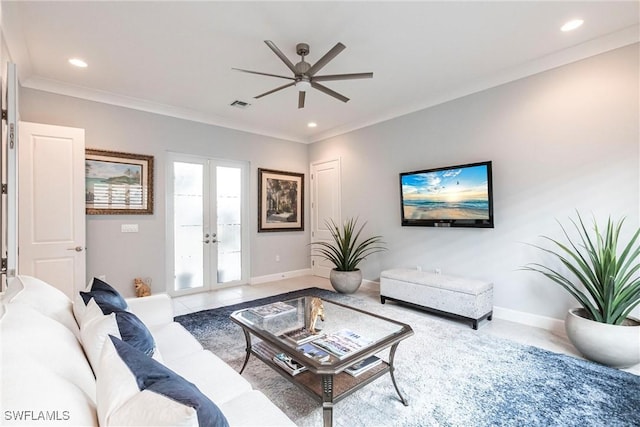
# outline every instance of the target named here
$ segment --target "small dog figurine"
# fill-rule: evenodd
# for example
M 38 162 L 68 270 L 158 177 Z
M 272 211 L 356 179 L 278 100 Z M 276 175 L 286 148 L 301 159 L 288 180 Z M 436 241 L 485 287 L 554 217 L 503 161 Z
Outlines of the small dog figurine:
M 141 278 L 135 278 L 134 281 L 135 292 L 137 297 L 141 297 L 150 296 L 151 294 L 151 290 L 149 285 Z M 148 278 L 147 281 L 151 281 Z
M 311 300 L 311 308 L 309 320 L 308 325 L 309 323 L 308 331 L 313 334 L 317 334 L 318 333 L 315 328 L 318 316 L 323 322 L 325 319 L 324 307 L 321 299 L 317 297 L 313 297 Z

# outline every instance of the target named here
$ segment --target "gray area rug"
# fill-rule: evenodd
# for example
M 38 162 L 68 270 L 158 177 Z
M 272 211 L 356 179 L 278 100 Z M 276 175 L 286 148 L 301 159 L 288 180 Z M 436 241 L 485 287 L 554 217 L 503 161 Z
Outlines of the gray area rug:
M 353 296 L 342 295 L 316 288 L 311 288 L 231 306 L 176 317 L 203 345 L 239 371 L 244 359 L 244 337 L 240 328 L 228 319 L 233 310 L 306 295 L 314 295 L 348 304 L 410 324 L 416 334 L 400 343 L 396 356 L 396 379 L 410 405 L 406 407 L 399 401 L 388 374 L 336 404 L 334 408 L 334 425 L 347 427 L 358 426 L 583 426 L 640 426 L 640 377 L 635 375 L 568 356 L 478 333 L 473 330 L 426 318 L 414 311 L 389 303 L 384 305 Z M 322 412 L 318 404 L 256 358 L 252 357 L 243 375 L 255 388 L 263 392 L 299 426 L 322 426 Z M 381 352 L 382 357 L 387 359 L 389 352 Z

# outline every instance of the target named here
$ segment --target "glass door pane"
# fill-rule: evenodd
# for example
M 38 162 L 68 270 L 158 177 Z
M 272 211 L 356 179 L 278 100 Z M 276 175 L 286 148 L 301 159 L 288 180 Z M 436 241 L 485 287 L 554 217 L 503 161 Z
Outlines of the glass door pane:
M 223 283 L 241 280 L 242 276 L 242 169 L 238 167 L 216 166 L 217 239 L 217 283 Z
M 170 153 L 168 159 L 167 197 L 168 201 L 167 216 L 167 275 L 168 291 L 172 296 L 205 291 L 247 283 L 249 275 L 248 249 L 249 243 L 246 190 L 248 163 L 211 159 L 203 157 Z
M 180 291 L 204 287 L 204 261 L 203 246 L 204 224 L 204 165 L 196 163 L 173 162 L 174 179 L 173 198 L 174 220 L 173 228 L 174 238 L 174 291 Z

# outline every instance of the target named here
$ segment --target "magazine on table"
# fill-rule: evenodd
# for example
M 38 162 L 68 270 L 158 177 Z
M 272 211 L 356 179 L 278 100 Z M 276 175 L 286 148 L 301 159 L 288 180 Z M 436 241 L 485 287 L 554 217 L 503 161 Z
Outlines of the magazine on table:
M 330 354 L 323 350 L 315 346 L 311 343 L 305 343 L 297 348 L 297 350 L 303 353 L 307 356 L 317 361 L 322 362 L 329 360 Z
M 307 370 L 306 366 L 301 364 L 284 353 L 277 353 L 273 358 L 274 362 L 281 367 L 291 375 L 294 376 L 302 372 Z
M 306 327 L 301 327 L 284 333 L 281 337 L 288 339 L 298 345 L 300 345 L 314 340 L 324 336 L 323 334 L 313 333 L 309 332 Z
M 370 344 L 371 341 L 352 331 L 347 329 L 346 329 L 327 335 L 318 339 L 313 341 L 313 344 L 326 350 L 333 354 L 339 358 L 343 358 L 352 353 Z
M 347 368 L 345 372 L 355 377 L 356 377 L 374 367 L 381 364 L 382 360 L 378 357 L 373 355 Z
M 277 316 L 286 313 L 295 312 L 297 309 L 293 306 L 283 302 L 276 302 L 270 304 L 249 308 L 248 310 L 253 313 L 261 317 L 265 318 L 269 318 Z

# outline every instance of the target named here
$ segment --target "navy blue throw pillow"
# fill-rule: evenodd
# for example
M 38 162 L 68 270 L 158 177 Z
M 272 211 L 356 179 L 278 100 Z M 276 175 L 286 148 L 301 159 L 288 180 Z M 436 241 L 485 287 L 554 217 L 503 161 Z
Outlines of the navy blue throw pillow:
M 137 316 L 130 312 L 118 310 L 120 311 L 115 311 L 116 320 L 121 337 L 123 341 L 139 350 L 148 356 L 153 356 L 155 348 L 155 342 L 150 332 L 146 326 Z
M 127 303 L 117 290 L 105 282 L 97 278 L 94 278 L 92 284 L 90 292 L 79 292 L 86 306 L 92 297 L 101 308 L 103 304 L 108 304 L 123 310 L 127 309 Z
M 156 393 L 195 409 L 200 427 L 229 427 L 228 421 L 217 406 L 194 385 L 168 368 L 119 339 L 110 335 L 109 337 L 113 343 L 119 356 L 128 367 L 136 378 L 136 382 L 140 391 L 148 390 Z

